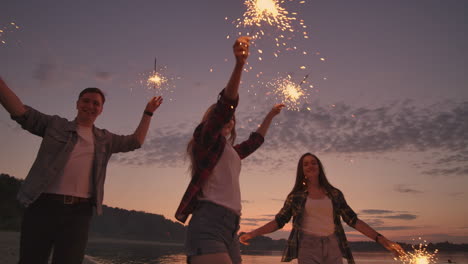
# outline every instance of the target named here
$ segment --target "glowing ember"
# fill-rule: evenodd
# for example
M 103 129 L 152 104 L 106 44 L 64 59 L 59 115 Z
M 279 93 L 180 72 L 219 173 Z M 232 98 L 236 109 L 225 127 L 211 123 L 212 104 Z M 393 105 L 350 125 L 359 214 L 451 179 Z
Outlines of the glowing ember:
M 437 259 L 436 256 L 438 250 L 436 249 L 433 254 L 427 251 L 427 245 L 425 240 L 423 245 L 423 243 L 419 243 L 419 247 L 412 246 L 414 252 L 406 252 L 401 256 L 397 259 L 396 257 L 395 260 L 400 260 L 402 263 L 407 264 L 435 264 Z M 421 240 L 421 238 L 418 239 Z
M 16 23 L 12 22 L 11 22 L 6 25 L 1 27 L 0 28 L 0 45 L 2 44 L 6 44 L 7 42 L 5 39 L 5 35 L 19 29 L 20 28 Z
M 149 77 L 147 81 L 148 85 L 152 85 L 153 87 L 158 88 L 167 83 L 168 79 L 160 74 L 160 73 L 155 72 L 154 74 Z

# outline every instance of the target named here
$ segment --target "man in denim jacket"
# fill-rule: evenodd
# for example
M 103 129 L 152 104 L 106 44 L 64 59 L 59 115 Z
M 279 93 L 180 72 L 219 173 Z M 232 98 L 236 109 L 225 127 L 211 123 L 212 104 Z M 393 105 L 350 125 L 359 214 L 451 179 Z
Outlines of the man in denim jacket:
M 113 153 L 126 152 L 140 148 L 143 143 L 149 127 L 152 115 L 162 102 L 162 97 L 153 97 L 147 104 L 138 127 L 133 134 L 124 136 L 114 134 L 104 129 L 95 128 L 94 123 L 102 111 L 106 96 L 97 88 L 86 88 L 80 93 L 76 103 L 77 115 L 73 121 L 54 115 L 46 115 L 29 106 L 25 106 L 22 102 L 0 77 L 0 103 L 10 114 L 13 120 L 20 124 L 23 129 L 43 138 L 36 158 L 18 194 L 19 201 L 27 207 L 22 221 L 20 244 L 20 264 L 29 263 L 46 263 L 53 247 L 53 263 L 82 263 L 87 242 L 89 227 L 92 215 L 92 208 L 96 207 L 97 213 L 101 214 L 107 163 Z

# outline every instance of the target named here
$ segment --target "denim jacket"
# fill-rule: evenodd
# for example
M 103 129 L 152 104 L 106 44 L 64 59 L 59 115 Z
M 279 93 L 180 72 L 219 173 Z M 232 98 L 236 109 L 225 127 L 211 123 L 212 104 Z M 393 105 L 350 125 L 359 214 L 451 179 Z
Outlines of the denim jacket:
M 28 206 L 38 198 L 40 194 L 46 190 L 49 184 L 59 178 L 78 140 L 77 127 L 76 121 L 70 121 L 56 115 L 46 115 L 26 105 L 27 110 L 24 115 L 17 117 L 11 117 L 25 129 L 33 134 L 43 138 L 36 158 L 25 180 L 18 193 L 17 198 L 23 205 Z M 114 134 L 104 129 L 100 129 L 93 126 L 94 142 L 94 153 L 92 169 L 92 198 L 98 214 L 102 214 L 102 205 L 104 193 L 104 184 L 106 173 L 106 168 L 110 158 L 113 153 L 131 151 L 141 147 L 136 137 L 132 135 L 123 136 Z

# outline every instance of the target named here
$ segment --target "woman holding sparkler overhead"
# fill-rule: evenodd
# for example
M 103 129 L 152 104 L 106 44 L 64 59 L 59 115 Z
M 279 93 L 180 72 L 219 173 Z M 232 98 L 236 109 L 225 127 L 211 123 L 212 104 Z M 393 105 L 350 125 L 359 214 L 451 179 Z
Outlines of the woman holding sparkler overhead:
M 175 215 L 176 219 L 184 223 L 189 214 L 193 214 L 187 229 L 186 246 L 187 262 L 195 264 L 201 263 L 220 264 L 232 263 L 237 264 L 242 262 L 237 234 L 241 211 L 241 203 L 239 177 L 241 168 L 241 160 L 256 150 L 262 143 L 273 118 L 280 112 L 284 105 L 280 104 L 276 105 L 266 116 L 256 132 L 251 133 L 249 139 L 237 145 L 233 146 L 236 134 L 234 113 L 238 102 L 238 91 L 242 70 L 248 56 L 250 37 L 241 37 L 236 40 L 233 49 L 236 60 L 236 64 L 226 88 L 220 92 L 218 101 L 207 110 L 201 122 L 196 128 L 192 138 L 187 147 L 187 152 L 191 159 L 191 169 L 192 179 L 184 195 Z
M 298 257 L 298 264 L 341 264 L 344 256 L 349 264 L 355 263 L 344 232 L 340 217 L 349 225 L 396 254 L 400 254 L 404 251 L 398 244 L 387 239 L 357 217 L 356 213 L 348 206 L 342 192 L 330 184 L 327 179 L 321 162 L 316 156 L 310 153 L 305 153 L 299 160 L 297 169 L 295 186 L 287 197 L 283 207 L 273 220 L 265 225 L 250 232 L 243 234 L 240 238 L 241 243 L 248 245 L 247 241 L 257 236 L 271 233 L 281 228 L 293 217 L 293 227 L 288 240 L 287 246 L 283 254 L 282 261 L 287 262 Z

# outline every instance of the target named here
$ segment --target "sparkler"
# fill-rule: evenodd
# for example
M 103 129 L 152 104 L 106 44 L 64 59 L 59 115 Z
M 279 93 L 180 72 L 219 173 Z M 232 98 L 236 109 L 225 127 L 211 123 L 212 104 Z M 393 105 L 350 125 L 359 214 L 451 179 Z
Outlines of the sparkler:
M 308 98 L 308 93 L 307 89 L 302 87 L 308 77 L 308 73 L 298 85 L 292 81 L 292 76 L 288 74 L 286 78 L 278 78 L 267 84 L 267 87 L 271 87 L 274 89 L 274 93 L 278 100 L 285 104 L 287 109 L 290 110 L 299 111 L 301 105 L 307 102 Z
M 246 35 L 252 37 L 251 45 L 255 45 L 255 40 L 258 40 L 267 35 L 271 35 L 275 42 L 276 49 L 273 53 L 274 57 L 278 57 L 281 52 L 280 49 L 291 50 L 296 50 L 296 47 L 289 47 L 287 42 L 293 38 L 293 34 L 297 33 L 297 28 L 305 29 L 307 27 L 303 20 L 299 20 L 296 18 L 297 14 L 296 12 L 289 12 L 283 7 L 286 2 L 298 2 L 295 0 L 245 0 L 244 4 L 247 8 L 242 18 L 239 18 L 233 21 L 237 29 L 245 28 L 247 32 L 237 32 L 238 35 Z M 296 34 L 308 39 L 308 33 L 304 30 L 301 34 Z M 271 31 L 279 32 L 279 34 L 275 34 Z M 299 4 L 302 4 L 306 1 L 300 1 Z M 263 60 L 260 56 L 258 60 Z M 299 21 L 299 25 L 294 25 L 298 23 Z
M 155 97 L 157 92 L 164 84 L 166 84 L 168 80 L 168 79 L 157 71 L 157 60 L 155 57 L 153 74 L 148 77 L 147 82 L 148 87 L 152 87 L 153 88 L 155 92 Z
M 436 256 L 438 250 L 436 249 L 433 254 L 427 251 L 427 245 L 425 240 L 423 245 L 423 243 L 419 243 L 419 245 L 417 248 L 413 245 L 412 247 L 414 251 L 415 252 L 407 252 L 398 258 L 399 259 L 395 258 L 395 260 L 400 260 L 402 263 L 407 264 L 435 264 L 437 259 Z M 421 238 L 418 239 L 421 240 Z
M 139 84 L 145 86 L 149 90 L 154 90 L 154 94 L 155 96 L 159 95 L 166 96 L 169 94 L 174 92 L 175 85 L 172 83 L 176 79 L 180 79 L 180 77 L 175 78 L 170 76 L 166 74 L 167 67 L 165 66 L 157 68 L 157 60 L 155 57 L 153 71 L 148 72 L 140 74 Z M 168 99 L 172 102 L 172 97 Z

